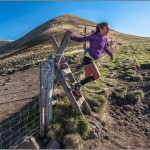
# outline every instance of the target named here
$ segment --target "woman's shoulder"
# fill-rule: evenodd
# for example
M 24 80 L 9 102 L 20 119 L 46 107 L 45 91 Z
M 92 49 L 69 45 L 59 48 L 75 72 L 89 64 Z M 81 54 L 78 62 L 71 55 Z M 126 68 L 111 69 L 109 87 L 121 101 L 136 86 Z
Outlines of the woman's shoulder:
M 103 35 L 103 39 L 107 41 L 108 39 L 107 35 L 105 35 L 104 37 Z
M 90 35 L 91 35 L 95 34 L 95 30 L 91 30 Z

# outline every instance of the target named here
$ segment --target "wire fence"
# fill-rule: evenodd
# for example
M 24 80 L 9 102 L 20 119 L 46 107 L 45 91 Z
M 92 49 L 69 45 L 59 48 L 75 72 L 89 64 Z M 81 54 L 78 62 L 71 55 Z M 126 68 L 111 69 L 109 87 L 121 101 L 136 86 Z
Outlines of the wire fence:
M 14 113 L 8 118 L 4 120 L 0 123 L 0 149 L 13 149 L 20 145 L 27 137 L 30 137 L 34 135 L 35 137 L 39 136 L 43 138 L 45 137 L 46 131 L 48 127 L 49 122 L 52 120 L 52 95 L 54 76 L 54 67 L 53 58 L 52 60 L 50 56 L 47 63 L 40 63 L 40 94 L 29 101 L 19 110 L 15 113 Z M 5 105 L 9 103 L 13 104 L 13 100 L 9 102 L 4 102 L 0 104 Z
M 29 137 L 33 135 L 36 136 L 39 134 L 40 123 L 39 106 L 39 100 L 38 96 L 36 97 L 35 97 L 30 101 L 21 109 L 17 112 L 13 114 L 8 118 L 0 123 L 0 149 L 13 149 L 15 148 L 23 142 L 24 138 L 28 136 Z

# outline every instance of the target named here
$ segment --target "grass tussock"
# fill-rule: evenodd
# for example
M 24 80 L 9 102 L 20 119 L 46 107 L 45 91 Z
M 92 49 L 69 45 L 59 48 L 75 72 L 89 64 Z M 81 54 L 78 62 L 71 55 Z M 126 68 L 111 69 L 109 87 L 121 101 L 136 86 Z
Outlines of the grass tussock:
M 141 90 L 133 90 L 135 91 L 130 91 L 127 95 L 128 100 L 133 103 L 135 104 L 141 101 L 144 97 L 144 92 Z
M 93 94 L 89 93 L 91 94 L 86 94 L 85 97 L 86 100 L 90 106 L 92 110 L 93 111 L 99 113 L 103 113 L 107 112 L 107 108 L 108 104 L 107 106 L 107 100 L 105 96 L 104 95 L 94 94 Z
M 80 135 L 78 134 L 66 134 L 63 138 L 63 145 L 65 149 L 79 149 L 83 148 L 82 139 Z

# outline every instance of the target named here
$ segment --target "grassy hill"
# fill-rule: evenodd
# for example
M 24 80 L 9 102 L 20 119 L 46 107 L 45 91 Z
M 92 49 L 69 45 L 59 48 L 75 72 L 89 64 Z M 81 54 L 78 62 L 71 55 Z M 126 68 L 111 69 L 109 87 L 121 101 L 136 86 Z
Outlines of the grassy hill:
M 109 57 L 104 53 L 101 59 L 96 62 L 97 65 L 101 74 L 100 79 L 91 83 L 86 84 L 82 89 L 82 91 L 94 114 L 94 116 L 86 116 L 86 120 L 74 113 L 70 104 L 61 86 L 59 85 L 55 85 L 53 93 L 53 98 L 58 101 L 54 107 L 54 117 L 53 121 L 50 125 L 47 134 L 47 138 L 49 141 L 52 137 L 61 143 L 62 148 L 72 148 L 76 149 L 81 148 L 131 148 L 143 148 L 147 149 L 150 148 L 149 134 L 150 129 L 149 125 L 150 99 L 150 38 L 136 36 L 122 33 L 112 30 L 111 29 L 108 38 L 114 41 L 117 36 L 117 42 L 116 49 L 113 50 L 114 58 L 112 62 L 109 61 Z M 17 95 L 22 90 L 24 86 L 35 90 L 34 95 L 38 90 L 38 64 L 42 61 L 47 61 L 49 54 L 55 52 L 49 40 L 49 35 L 54 35 L 59 45 L 66 30 L 66 29 L 73 30 L 78 35 L 82 34 L 85 24 L 87 27 L 88 32 L 95 28 L 96 23 L 71 15 L 64 15 L 53 19 L 39 26 L 19 39 L 0 47 L 0 72 L 1 78 L 0 90 L 2 91 L 3 95 L 8 94 L 8 96 L 3 97 L 4 102 L 9 97 L 14 96 L 10 94 L 12 93 Z M 83 56 L 83 43 L 74 42 L 70 40 L 65 52 L 69 52 L 65 54 L 77 81 L 83 77 L 83 69 L 80 64 Z M 12 86 L 10 88 L 11 82 L 18 81 L 20 86 Z M 32 96 L 31 92 L 29 95 L 29 90 L 23 91 L 23 96 L 30 95 L 31 98 Z M 16 111 L 15 109 L 11 105 L 11 110 Z M 31 79 L 30 83 L 24 81 L 28 80 Z M 23 81 L 23 86 L 21 83 L 21 78 Z M 12 90 L 19 88 L 15 92 Z M 3 81 L 7 82 L 4 85 Z M 6 109 L 9 109 L 8 104 Z M 36 79 L 32 78 L 35 76 Z

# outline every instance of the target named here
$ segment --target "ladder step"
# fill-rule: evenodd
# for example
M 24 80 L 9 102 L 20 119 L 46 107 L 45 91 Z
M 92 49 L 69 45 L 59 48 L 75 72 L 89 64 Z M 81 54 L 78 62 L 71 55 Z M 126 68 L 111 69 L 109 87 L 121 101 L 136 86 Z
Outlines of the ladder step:
M 72 73 L 70 68 L 64 68 L 66 69 L 62 69 L 63 75 L 66 76 L 71 73 Z
M 85 101 L 83 97 L 80 98 L 76 100 L 78 101 L 76 101 L 79 107 L 81 107 L 84 102 Z
M 70 87 L 68 84 L 66 81 L 66 80 L 65 76 L 67 75 L 69 76 L 70 74 L 73 78 L 74 77 L 72 73 L 70 68 L 68 68 L 60 69 L 58 65 L 54 62 L 55 68 L 55 70 L 57 74 L 59 80 L 60 80 L 62 87 L 63 85 L 64 90 L 67 95 L 69 100 L 70 100 L 72 106 L 76 112 L 77 113 L 81 115 L 83 115 L 83 113 L 80 107 L 83 105 L 85 108 L 85 113 L 89 115 L 93 114 L 92 113 L 91 110 L 86 101 L 86 99 L 85 101 L 83 94 L 81 98 L 78 98 L 74 96 L 73 91 L 74 87 L 73 89 L 72 84 Z M 74 83 L 75 79 L 74 81 L 71 83 Z
M 68 86 L 68 90 L 72 93 L 75 98 L 76 100 L 76 102 L 80 108 L 81 106 L 85 100 L 83 94 L 82 97 L 78 97 L 73 94 L 72 91 L 73 93 L 73 86 Z

